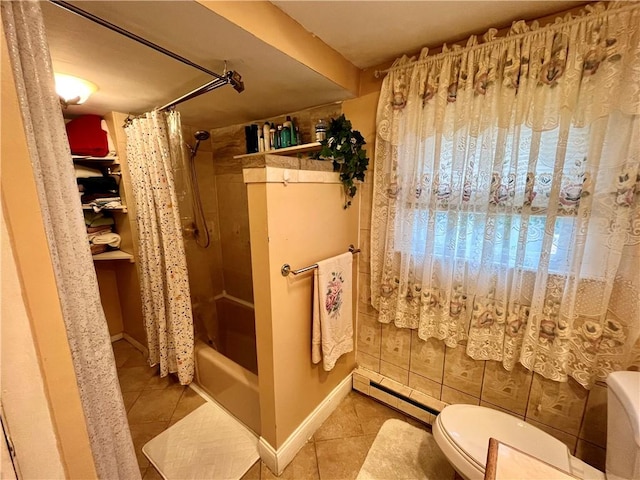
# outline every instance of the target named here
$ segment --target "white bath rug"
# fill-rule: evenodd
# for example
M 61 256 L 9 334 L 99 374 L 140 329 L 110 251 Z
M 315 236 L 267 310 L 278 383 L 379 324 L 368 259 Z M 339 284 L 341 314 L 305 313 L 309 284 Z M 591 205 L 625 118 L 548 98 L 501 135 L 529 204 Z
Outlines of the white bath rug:
M 390 419 L 383 424 L 377 435 L 357 476 L 357 480 L 390 480 L 394 479 L 413 480 L 421 479 L 430 480 L 454 479 L 454 470 L 444 456 L 430 433 L 400 420 Z
M 207 402 L 154 438 L 142 447 L 143 453 L 166 480 L 226 479 L 231 480 L 239 480 L 259 458 L 258 447 L 258 440 L 255 435 L 223 409 L 212 402 Z

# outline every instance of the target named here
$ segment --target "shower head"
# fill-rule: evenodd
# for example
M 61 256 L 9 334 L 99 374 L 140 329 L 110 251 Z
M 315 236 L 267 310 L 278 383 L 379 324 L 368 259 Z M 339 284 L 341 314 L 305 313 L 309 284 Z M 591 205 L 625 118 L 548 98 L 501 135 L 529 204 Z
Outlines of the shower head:
M 196 140 L 195 146 L 191 147 L 188 143 L 187 146 L 191 153 L 191 159 L 193 160 L 194 159 L 199 147 L 200 142 L 206 140 L 210 139 L 210 133 L 206 131 L 202 130 L 195 132 L 194 136 Z
M 197 141 L 201 141 L 208 140 L 210 136 L 210 133 L 206 131 L 201 130 L 195 132 L 194 137 L 195 137 Z

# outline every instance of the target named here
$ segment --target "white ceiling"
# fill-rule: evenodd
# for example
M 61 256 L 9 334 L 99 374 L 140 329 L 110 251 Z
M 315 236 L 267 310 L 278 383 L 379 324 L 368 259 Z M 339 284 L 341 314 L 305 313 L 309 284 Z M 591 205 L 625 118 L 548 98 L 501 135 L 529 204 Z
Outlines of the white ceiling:
M 202 128 L 212 128 L 246 122 L 350 98 L 352 93 L 193 0 L 177 1 L 77 1 L 73 3 L 86 10 L 209 69 L 222 74 L 227 59 L 229 68 L 242 74 L 246 89 L 240 95 L 228 85 L 178 106 L 184 123 Z M 580 1 L 527 2 L 519 1 L 479 2 L 383 1 L 274 1 L 276 6 L 359 68 L 380 64 L 407 53 L 416 53 L 423 45 L 435 46 L 486 31 L 490 26 L 505 27 L 516 19 L 529 19 L 548 15 L 584 3 Z M 210 80 L 208 75 L 47 2 L 41 2 L 54 69 L 59 72 L 80 76 L 98 85 L 99 89 L 83 106 L 70 106 L 67 113 L 73 115 L 88 113 L 104 114 L 109 111 L 139 113 L 161 106 Z
M 556 0 L 551 1 L 317 1 L 272 1 L 275 5 L 358 67 L 363 68 L 374 66 L 406 54 L 416 53 L 424 46 L 437 47 L 444 43 L 465 39 L 473 34 L 483 33 L 491 27 L 500 28 L 511 25 L 512 21 L 521 19 L 530 20 L 572 8 L 585 2 Z

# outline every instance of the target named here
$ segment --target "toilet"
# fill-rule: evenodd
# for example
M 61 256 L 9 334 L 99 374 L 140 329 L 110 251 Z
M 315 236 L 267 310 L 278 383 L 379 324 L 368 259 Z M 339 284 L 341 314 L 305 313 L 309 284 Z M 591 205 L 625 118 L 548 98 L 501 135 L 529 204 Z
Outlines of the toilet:
M 640 372 L 622 371 L 611 373 L 607 379 L 608 388 L 606 473 L 601 472 L 571 455 L 565 444 L 543 431 L 514 416 L 493 409 L 473 405 L 459 404 L 446 406 L 437 417 L 433 425 L 433 434 L 437 444 L 456 471 L 467 480 L 484 480 L 489 438 L 493 437 L 579 478 L 592 480 L 640 480 Z

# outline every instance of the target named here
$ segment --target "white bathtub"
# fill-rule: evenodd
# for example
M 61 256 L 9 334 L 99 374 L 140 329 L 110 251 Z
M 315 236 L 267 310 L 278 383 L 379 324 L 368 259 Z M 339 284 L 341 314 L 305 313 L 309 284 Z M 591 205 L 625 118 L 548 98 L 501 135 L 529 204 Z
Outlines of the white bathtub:
M 260 436 L 260 413 L 258 379 L 257 375 L 230 360 L 202 341 L 197 340 L 195 346 L 196 382 L 202 389 L 243 423 Z

